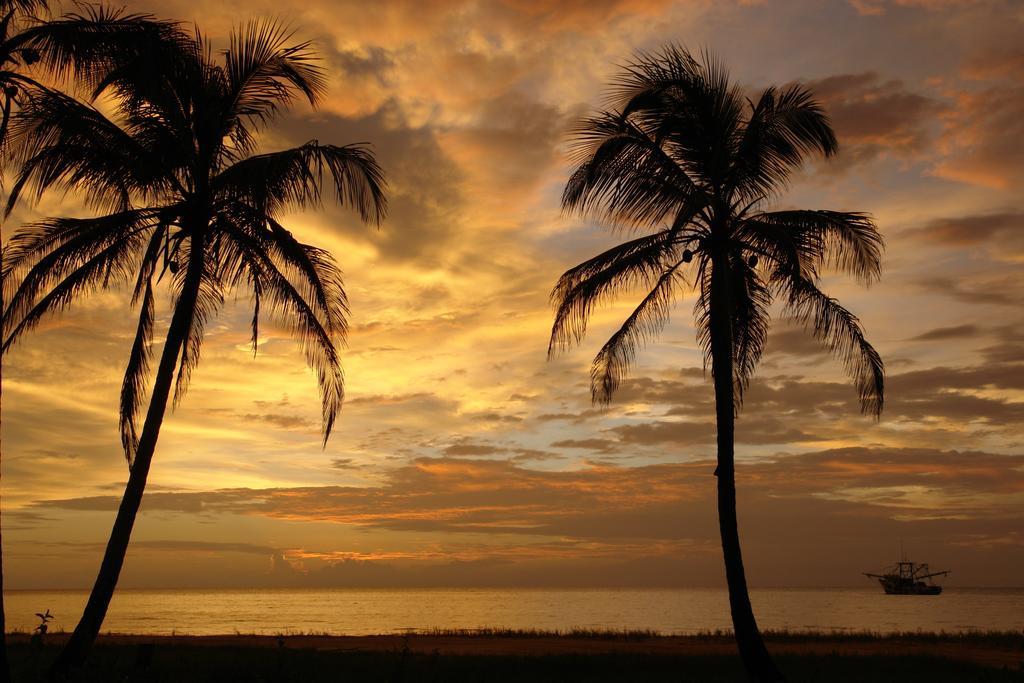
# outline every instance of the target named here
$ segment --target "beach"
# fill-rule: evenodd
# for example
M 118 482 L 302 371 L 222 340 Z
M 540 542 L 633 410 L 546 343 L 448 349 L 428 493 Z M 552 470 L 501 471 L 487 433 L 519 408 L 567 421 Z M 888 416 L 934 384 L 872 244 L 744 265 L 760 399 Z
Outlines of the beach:
M 351 636 L 246 634 L 206 636 L 102 635 L 86 668 L 70 680 L 85 681 L 120 680 L 141 681 L 174 680 L 361 681 L 519 681 L 572 680 L 709 681 L 742 680 L 742 670 L 731 633 L 668 637 L 645 632 L 584 632 L 494 631 L 482 630 Z M 1024 633 L 928 634 L 857 634 L 767 633 L 766 643 L 793 681 L 857 681 L 880 680 L 925 681 L 1024 681 Z M 46 665 L 67 638 L 67 633 L 47 634 L 44 644 L 31 644 L 28 634 L 13 634 L 8 637 L 17 680 L 42 680 Z

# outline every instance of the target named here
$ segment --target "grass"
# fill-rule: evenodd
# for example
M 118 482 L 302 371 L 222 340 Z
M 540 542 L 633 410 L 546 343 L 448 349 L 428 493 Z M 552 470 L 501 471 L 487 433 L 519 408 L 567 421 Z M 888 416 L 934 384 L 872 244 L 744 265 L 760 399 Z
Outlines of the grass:
M 724 654 L 653 654 L 638 652 L 542 655 L 447 655 L 409 651 L 407 638 L 398 638 L 393 649 L 378 651 L 354 649 L 303 649 L 291 647 L 249 647 L 242 645 L 203 645 L 175 642 L 132 644 L 101 641 L 94 649 L 87 666 L 72 680 L 78 683 L 209 682 L 244 681 L 286 683 L 312 683 L 343 681 L 354 683 L 486 683 L 586 681 L 590 683 L 623 682 L 723 683 L 745 680 L 738 657 Z M 993 668 L 934 656 L 801 654 L 779 652 L 775 660 L 793 683 L 844 683 L 898 680 L 902 683 L 1024 683 L 1024 671 Z M 658 639 L 658 634 L 648 631 L 600 631 L 580 630 L 560 632 L 533 630 L 479 629 L 470 631 L 442 630 L 411 635 L 482 638 L 525 638 Z M 1016 632 L 959 634 L 857 634 L 855 638 L 874 640 L 916 640 L 920 642 L 963 642 L 1020 651 L 1024 661 L 1024 634 Z M 58 650 L 56 642 L 34 647 L 24 639 L 14 639 L 9 646 L 14 680 L 29 683 L 45 680 L 45 672 Z M 850 640 L 851 634 L 815 633 L 769 633 L 769 641 L 804 640 Z M 730 634 L 709 632 L 704 638 L 725 638 Z
M 1024 652 L 1024 631 L 989 631 L 977 630 L 957 632 L 902 631 L 898 632 L 848 631 L 786 631 L 766 630 L 761 633 L 766 640 L 780 642 L 805 641 L 875 642 L 910 641 L 932 643 L 948 642 L 977 644 L 1020 649 Z M 712 634 L 732 637 L 732 631 L 717 631 Z
M 441 637 L 499 638 L 525 639 L 536 638 L 572 638 L 598 640 L 627 641 L 641 641 L 660 637 L 664 635 L 653 629 L 599 629 L 577 628 L 566 630 L 520 629 L 481 627 L 474 629 L 439 629 L 409 630 L 411 634 Z
M 978 630 L 958 632 L 903 631 L 895 632 L 828 630 L 813 631 L 767 630 L 761 632 L 766 640 L 780 642 L 832 641 L 839 642 L 886 642 L 911 640 L 918 642 L 963 642 L 1024 649 L 1024 631 L 988 631 Z M 485 627 L 472 629 L 408 629 L 404 632 L 417 635 L 448 637 L 516 638 L 571 639 L 575 638 L 616 641 L 642 641 L 673 636 L 651 629 L 608 629 L 574 628 L 566 630 L 520 629 Z M 732 630 L 715 629 L 679 636 L 689 638 L 733 638 Z M 327 633 L 312 632 L 307 635 L 332 635 Z M 287 635 L 306 635 L 300 632 Z

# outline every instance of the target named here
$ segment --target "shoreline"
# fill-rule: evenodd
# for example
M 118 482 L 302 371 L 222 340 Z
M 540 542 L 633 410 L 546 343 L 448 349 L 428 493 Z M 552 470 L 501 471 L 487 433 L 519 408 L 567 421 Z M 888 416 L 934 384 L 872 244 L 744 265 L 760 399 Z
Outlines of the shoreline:
M 199 635 L 152 635 L 104 634 L 98 640 L 98 645 L 118 647 L 148 645 L 159 647 L 308 650 L 329 652 L 404 653 L 461 657 L 466 656 L 542 657 L 566 655 L 601 655 L 616 654 L 688 657 L 737 655 L 732 634 L 678 635 L 661 635 L 645 632 L 545 633 L 544 632 L 485 631 L 417 632 L 360 636 L 301 634 L 262 635 L 249 634 Z M 1024 632 L 958 634 L 908 633 L 891 635 L 826 633 L 767 632 L 764 639 L 774 654 L 804 656 L 884 657 L 888 656 L 941 658 L 1000 669 L 1024 670 Z M 50 633 L 45 638 L 46 646 L 58 646 L 68 638 L 68 633 Z M 7 641 L 13 645 L 29 643 L 29 633 L 10 633 Z

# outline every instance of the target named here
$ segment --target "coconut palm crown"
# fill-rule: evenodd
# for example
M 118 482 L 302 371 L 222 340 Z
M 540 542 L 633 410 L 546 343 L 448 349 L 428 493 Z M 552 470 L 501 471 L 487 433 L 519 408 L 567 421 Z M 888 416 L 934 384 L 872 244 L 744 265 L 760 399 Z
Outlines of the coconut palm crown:
M 627 291 L 644 290 L 645 296 L 593 358 L 590 386 L 595 403 L 609 403 L 642 346 L 663 329 L 678 297 L 694 291 L 698 341 L 715 384 L 718 439 L 719 514 L 734 623 L 743 659 L 753 680 L 782 680 L 762 644 L 749 603 L 736 529 L 733 448 L 735 418 L 766 341 L 773 301 L 780 301 L 783 313 L 796 319 L 842 361 L 856 385 L 863 413 L 878 416 L 883 408 L 884 372 L 881 357 L 866 340 L 858 318 L 820 288 L 822 272 L 837 269 L 868 285 L 879 277 L 882 240 L 873 220 L 867 214 L 816 210 L 768 210 L 809 155 L 834 156 L 838 146 L 826 114 L 806 88 L 796 85 L 768 89 L 750 101 L 714 57 L 706 53 L 698 59 L 681 47 L 671 46 L 655 54 L 642 54 L 625 66 L 608 93 L 609 108 L 583 120 L 572 136 L 571 154 L 575 167 L 561 197 L 565 210 L 618 225 L 639 235 L 564 272 L 551 294 L 555 313 L 548 355 L 582 341 L 593 308 Z
M 70 80 L 79 73 L 131 58 L 139 47 L 160 39 L 166 32 L 176 30 L 174 24 L 157 20 L 149 15 L 129 14 L 95 5 L 78 5 L 79 11 L 65 14 L 58 18 L 50 18 L 47 0 L 0 0 L 0 130 L 0 169 L 6 169 L 8 160 L 5 156 L 10 121 L 19 104 L 42 87 L 37 77 L 43 74 L 62 80 Z M 4 638 L 4 608 L 0 598 L 0 682 L 10 681 Z M 0 311 L 5 309 L 0 296 Z M 0 172 L 0 189 L 4 177 Z
M 367 222 L 380 223 L 386 212 L 383 174 L 366 144 L 339 146 L 312 141 L 285 151 L 257 154 L 259 133 L 301 98 L 315 105 L 325 92 L 325 76 L 309 43 L 294 43 L 288 30 L 277 24 L 255 22 L 235 30 L 225 51 L 216 57 L 204 36 L 179 29 L 165 31 L 131 59 L 85 60 L 76 79 L 104 102 L 102 108 L 45 88 L 25 100 L 11 127 L 11 144 L 18 168 L 7 204 L 8 212 L 21 197 L 37 198 L 50 189 L 78 194 L 97 215 L 89 218 L 50 218 L 17 229 L 5 250 L 3 266 L 4 307 L 2 349 L 5 353 L 36 325 L 89 291 L 128 284 L 140 313 L 120 396 L 120 436 L 130 467 L 129 480 L 98 577 L 81 622 L 55 666 L 55 676 L 80 663 L 99 630 L 120 571 L 170 393 L 180 401 L 199 358 L 204 326 L 219 312 L 228 293 L 240 287 L 252 294 L 251 336 L 255 353 L 261 319 L 268 314 L 284 323 L 298 341 L 318 381 L 322 399 L 323 439 L 329 437 L 345 391 L 337 344 L 347 332 L 347 306 L 340 270 L 329 252 L 301 242 L 279 222 L 285 212 L 320 205 L 323 187 Z M 169 288 L 173 308 L 143 423 L 139 425 L 150 379 L 150 349 L 156 321 L 156 294 Z
M 142 47 L 157 41 L 178 30 L 176 23 L 156 19 L 152 15 L 131 13 L 98 5 L 80 4 L 77 10 L 55 17 L 49 17 L 47 0 L 0 0 L 0 94 L 3 104 L 0 132 L 0 149 L 5 145 L 10 117 L 15 104 L 42 87 L 39 77 L 45 75 L 60 80 L 73 80 L 86 75 L 96 76 L 117 63 L 132 59 Z
M 93 95 L 110 94 L 116 102 L 116 115 L 108 118 L 95 107 L 50 89 L 26 102 L 12 132 L 20 153 L 20 169 L 7 202 L 8 212 L 27 190 L 37 198 L 50 188 L 79 193 L 101 217 L 48 219 L 17 230 L 6 250 L 3 275 L 10 292 L 4 314 L 4 352 L 49 314 L 62 310 L 84 291 L 133 281 L 133 303 L 141 302 L 141 315 L 122 394 L 121 418 L 124 447 L 130 459 L 136 445 L 136 420 L 143 396 L 154 318 L 155 283 L 166 278 L 177 302 L 190 302 L 174 395 L 180 400 L 198 358 L 203 326 L 223 305 L 227 291 L 246 284 L 253 295 L 252 339 L 255 347 L 260 317 L 268 312 L 286 315 L 318 378 L 323 398 L 324 437 L 328 436 L 343 396 L 343 377 L 334 344 L 346 331 L 346 303 L 339 268 L 328 252 L 299 242 L 278 220 L 285 211 L 319 205 L 325 175 L 340 201 L 356 209 L 364 220 L 379 222 L 386 212 L 382 172 L 365 144 L 338 146 L 313 141 L 286 151 L 255 155 L 257 132 L 300 96 L 316 105 L 326 84 L 307 43 L 288 45 L 289 33 L 277 25 L 253 23 L 233 35 L 221 65 L 212 60 L 208 43 L 198 34 L 153 46 L 157 72 L 147 59 L 132 60 L 102 74 Z

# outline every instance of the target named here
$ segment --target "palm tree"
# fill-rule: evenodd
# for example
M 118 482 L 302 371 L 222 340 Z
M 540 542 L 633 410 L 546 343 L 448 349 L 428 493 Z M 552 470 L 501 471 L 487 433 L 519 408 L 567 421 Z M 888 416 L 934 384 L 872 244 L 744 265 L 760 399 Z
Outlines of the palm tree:
M 754 103 L 729 81 L 727 70 L 708 53 L 699 60 L 681 47 L 670 46 L 655 54 L 642 54 L 624 68 L 608 94 L 612 107 L 584 120 L 572 135 L 574 170 L 563 192 L 564 209 L 606 219 L 643 233 L 563 273 L 551 294 L 556 310 L 548 354 L 581 342 L 592 307 L 625 290 L 642 287 L 647 294 L 600 350 L 592 364 L 591 385 L 594 402 L 608 404 L 640 348 L 665 326 L 678 293 L 696 291 L 697 339 L 712 374 L 716 398 L 718 514 L 732 617 L 739 650 L 751 681 L 783 681 L 762 642 L 748 596 L 737 528 L 733 429 L 746 388 L 762 353 L 775 299 L 844 362 L 857 387 L 863 412 L 878 416 L 883 406 L 883 363 L 866 339 L 857 318 L 819 288 L 819 274 L 826 266 L 847 272 L 868 283 L 879 278 L 882 239 L 867 214 L 803 210 L 769 211 L 765 208 L 810 153 L 832 156 L 838 148 L 828 117 L 804 87 L 767 88 Z
M 40 19 L 37 13 L 45 14 L 49 4 L 47 0 L 0 0 L 0 90 L 2 94 L 2 108 L 0 112 L 0 155 L 6 150 L 9 124 L 17 103 L 43 87 L 30 71 L 33 65 L 41 61 L 45 71 L 59 77 L 91 70 L 99 74 L 99 68 L 128 60 L 143 45 L 174 27 L 171 23 L 158 21 L 149 15 L 129 14 L 99 6 L 83 5 L 80 12 L 72 12 L 51 20 Z M 0 549 L 0 683 L 10 680 L 5 638 L 5 614 L 3 596 L 2 549 Z M 3 297 L 0 291 L 0 310 L 3 310 Z
M 23 67 L 36 61 L 37 56 L 35 51 L 20 46 L 18 26 L 26 15 L 45 6 L 45 0 L 1 0 L 0 5 L 0 88 L 2 92 L 3 102 L 0 121 L 0 154 L 5 146 L 8 127 L 14 101 L 22 86 L 20 82 L 24 79 L 32 81 L 21 73 Z M 6 644 L 6 633 L 5 610 L 3 595 L 2 546 L 2 536 L 0 536 L 0 683 L 8 683 L 11 679 Z M 2 364 L 0 364 L 0 399 L 2 399 Z M 0 311 L 3 306 L 2 292 L 0 294 Z M 0 235 L 0 245 L 2 245 L 2 235 Z
M 52 218 L 17 230 L 8 247 L 3 278 L 11 296 L 3 314 L 4 353 L 41 319 L 68 306 L 83 292 L 132 282 L 132 302 L 142 306 L 121 392 L 119 431 L 131 471 L 98 575 L 81 620 L 50 672 L 58 677 L 82 662 L 98 633 L 117 582 L 172 389 L 175 403 L 182 399 L 199 358 L 204 326 L 219 311 L 229 290 L 246 285 L 253 300 L 252 339 L 255 353 L 261 316 L 268 313 L 287 322 L 317 377 L 322 397 L 323 435 L 325 444 L 343 399 L 343 376 L 335 342 L 346 335 L 347 305 L 340 272 L 330 253 L 298 241 L 277 219 L 286 210 L 319 205 L 323 182 L 333 187 L 338 201 L 355 209 L 363 221 L 379 223 L 386 212 L 383 174 L 366 145 L 337 146 L 311 141 L 287 151 L 256 154 L 258 132 L 301 97 L 316 105 L 326 84 L 309 43 L 291 44 L 291 34 L 277 24 L 255 22 L 234 31 L 221 59 L 214 58 L 205 38 L 176 31 L 151 44 L 146 55 L 94 73 L 94 94 L 106 93 L 115 106 L 112 118 L 73 98 L 49 90 L 27 101 L 11 129 L 21 164 L 7 208 L 30 188 L 36 196 L 51 188 L 77 192 L 103 214 L 90 219 Z M 141 431 L 138 423 L 148 382 L 150 351 L 155 322 L 155 293 L 164 277 L 172 295 L 173 308 Z
M 81 12 L 71 12 L 52 20 L 39 19 L 34 13 L 47 11 L 48 0 L 0 0 L 0 89 L 2 93 L 2 106 L 0 122 L 0 148 L 6 147 L 7 133 L 14 106 L 18 100 L 43 87 L 28 69 L 41 61 L 45 72 L 58 76 L 107 73 L 114 65 L 132 58 L 141 46 L 158 39 L 177 26 L 172 22 L 160 21 L 147 14 L 126 14 L 122 11 L 97 5 L 81 5 Z
M 26 21 L 31 19 L 32 12 L 46 9 L 46 0 L 0 0 L 0 87 L 3 91 L 2 121 L 0 121 L 0 145 L 5 139 L 13 103 L 21 88 L 35 86 L 35 81 L 24 73 L 24 67 L 30 66 L 38 60 L 38 52 L 31 47 L 25 45 L 27 34 L 19 30 Z

